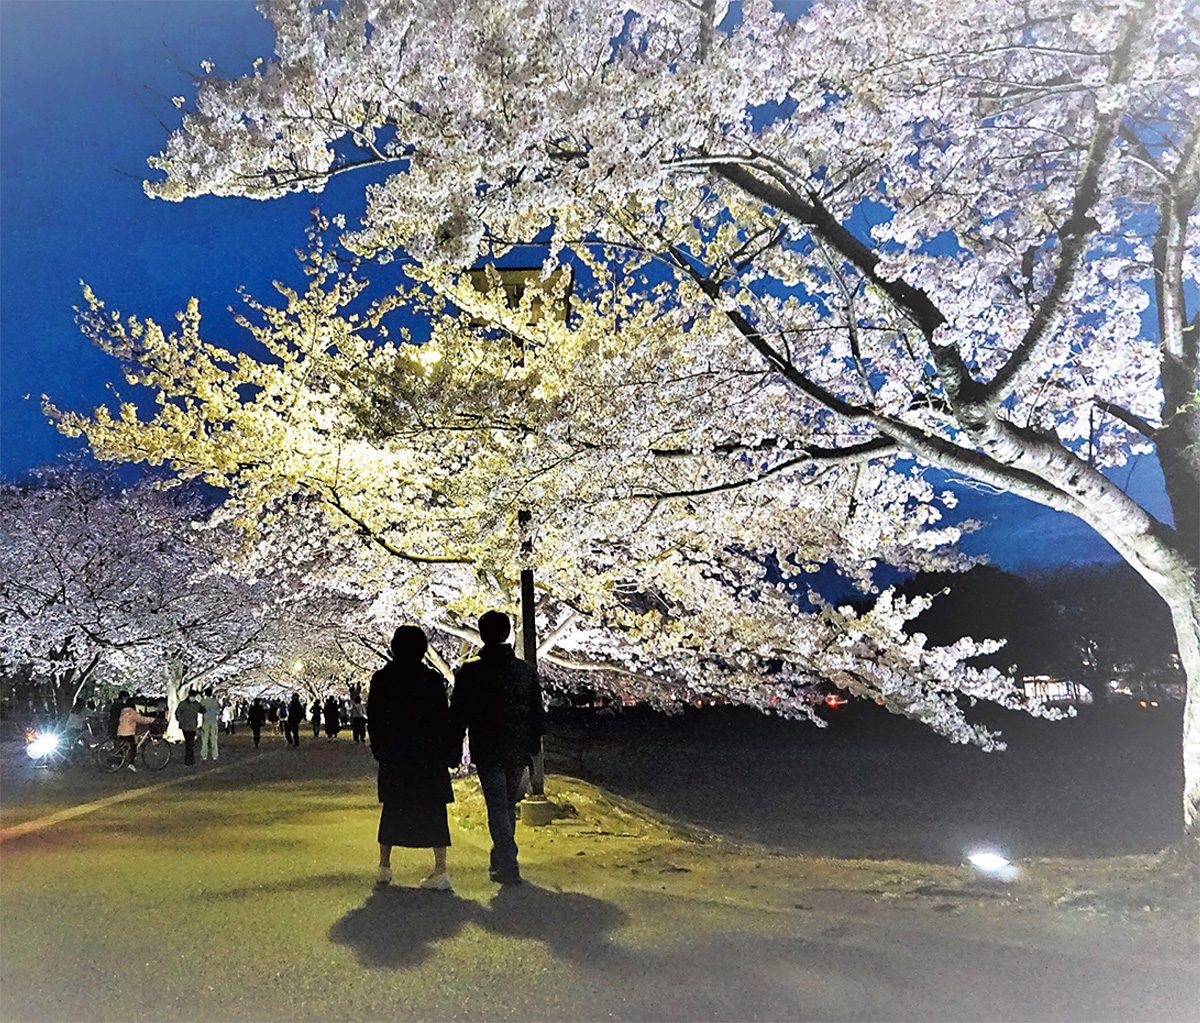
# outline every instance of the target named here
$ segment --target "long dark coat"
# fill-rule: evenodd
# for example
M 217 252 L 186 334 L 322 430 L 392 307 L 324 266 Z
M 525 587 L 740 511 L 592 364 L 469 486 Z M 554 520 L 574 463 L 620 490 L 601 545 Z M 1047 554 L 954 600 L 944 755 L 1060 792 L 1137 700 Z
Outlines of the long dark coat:
M 394 660 L 373 675 L 367 703 L 367 714 L 371 751 L 379 762 L 378 796 L 380 803 L 417 804 L 443 804 L 455 801 L 447 766 L 452 760 L 457 763 L 459 750 L 452 758 L 446 685 L 440 675 L 422 663 L 397 664 Z

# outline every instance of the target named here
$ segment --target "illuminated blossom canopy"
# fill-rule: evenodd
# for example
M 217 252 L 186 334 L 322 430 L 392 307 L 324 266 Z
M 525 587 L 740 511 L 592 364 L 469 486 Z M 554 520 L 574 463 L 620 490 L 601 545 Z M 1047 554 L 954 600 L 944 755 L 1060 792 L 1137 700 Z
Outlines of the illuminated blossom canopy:
M 264 2 L 277 31 L 276 54 L 239 79 L 204 76 L 179 128 L 151 165 L 165 174 L 145 188 L 168 201 L 204 194 L 273 198 L 298 189 L 319 192 L 334 175 L 361 175 L 366 210 L 340 234 L 341 252 L 382 265 L 398 258 L 426 291 L 458 301 L 456 270 L 503 257 L 516 244 L 542 245 L 546 278 L 564 264 L 577 273 L 567 331 L 616 317 L 588 369 L 613 381 L 700 372 L 717 391 L 683 387 L 687 423 L 678 430 L 654 397 L 645 416 L 664 430 L 606 434 L 615 464 L 638 460 L 669 476 L 660 487 L 672 494 L 759 472 L 784 494 L 826 462 L 834 480 L 854 479 L 854 514 L 877 522 L 902 484 L 883 471 L 902 453 L 1077 516 L 1102 534 L 1170 605 L 1190 686 L 1184 726 L 1185 825 L 1196 828 L 1200 801 L 1200 508 L 1197 472 L 1200 430 L 1195 286 L 1199 235 L 1192 218 L 1200 188 L 1200 23 L 1195 0 L 1111 0 L 1103 3 L 900 0 L 818 1 L 791 22 L 764 0 L 746 0 L 734 14 L 720 3 L 467 0 L 350 0 L 330 10 L 305 3 Z M 1150 447 L 1159 456 L 1175 523 L 1160 523 L 1100 471 Z M 695 487 L 643 454 L 662 437 L 699 458 Z M 120 432 L 105 421 L 88 429 L 98 448 Z M 584 429 L 594 404 L 559 420 Z M 851 521 L 837 532 L 850 550 L 859 531 Z M 605 473 L 588 471 L 588 485 L 604 487 Z M 642 348 L 661 333 L 663 353 Z

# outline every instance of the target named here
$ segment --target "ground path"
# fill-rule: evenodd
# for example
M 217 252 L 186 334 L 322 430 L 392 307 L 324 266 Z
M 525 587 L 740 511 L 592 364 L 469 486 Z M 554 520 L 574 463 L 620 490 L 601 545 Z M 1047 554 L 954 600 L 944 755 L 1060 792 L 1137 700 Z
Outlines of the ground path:
M 394 856 L 398 884 L 380 892 L 372 887 L 376 807 L 369 754 L 346 741 L 309 740 L 296 752 L 272 736 L 258 752 L 240 735 L 225 749 L 219 771 L 199 764 L 187 784 L 153 787 L 188 775 L 175 762 L 162 774 L 33 778 L 6 768 L 0 830 L 88 802 L 101 806 L 0 843 L 0 1017 L 7 1023 L 49 1020 L 677 1020 L 1187 1020 L 1200 1018 L 1195 931 L 1185 916 L 1139 905 L 1140 891 L 1115 910 L 1070 897 L 1053 863 L 1038 863 L 1019 884 L 994 891 L 967 880 L 952 868 L 897 862 L 844 861 L 777 855 L 703 836 L 573 778 L 551 777 L 550 796 L 575 811 L 543 829 L 520 829 L 526 886 L 502 890 L 486 881 L 486 833 L 476 785 L 459 781 L 451 855 L 456 891 L 432 894 L 409 887 L 427 867 L 425 852 Z M 141 797 L 103 802 L 140 788 Z

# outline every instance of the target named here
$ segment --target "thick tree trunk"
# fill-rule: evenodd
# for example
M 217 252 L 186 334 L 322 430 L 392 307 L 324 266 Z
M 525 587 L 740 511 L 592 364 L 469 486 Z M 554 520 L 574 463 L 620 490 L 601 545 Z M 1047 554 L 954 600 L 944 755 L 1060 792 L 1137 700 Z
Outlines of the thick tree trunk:
M 180 691 L 180 682 L 183 673 L 182 667 L 170 661 L 166 667 L 166 675 L 165 688 L 167 704 L 167 727 L 164 737 L 170 742 L 181 742 L 183 738 L 182 731 L 175 717 L 175 711 L 183 696 Z
M 1184 796 L 1183 803 L 1185 836 L 1191 840 L 1191 851 L 1200 854 L 1200 594 L 1194 586 L 1190 600 L 1182 600 L 1171 606 L 1179 650 L 1187 680 L 1182 741 L 1184 773 Z

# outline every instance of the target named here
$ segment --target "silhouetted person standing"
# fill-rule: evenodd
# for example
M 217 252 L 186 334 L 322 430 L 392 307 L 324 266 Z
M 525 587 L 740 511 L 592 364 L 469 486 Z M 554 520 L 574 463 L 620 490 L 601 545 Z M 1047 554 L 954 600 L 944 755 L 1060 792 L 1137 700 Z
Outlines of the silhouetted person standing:
M 297 748 L 299 747 L 300 726 L 305 717 L 303 706 L 297 693 L 293 693 L 287 712 L 285 731 L 289 744 Z
M 433 848 L 434 870 L 419 883 L 422 888 L 448 890 L 452 887 L 446 859 L 450 839 L 445 805 L 454 799 L 447 766 L 452 758 L 445 679 L 422 662 L 429 643 L 422 630 L 414 625 L 397 628 L 391 643 L 392 660 L 372 677 L 367 707 L 372 755 L 378 760 L 378 797 L 382 805 L 378 836 L 380 854 L 378 884 L 391 883 L 391 847 Z
M 248 723 L 251 729 L 255 748 L 259 748 L 261 731 L 266 719 L 266 711 L 260 698 L 255 698 L 248 712 Z
M 479 620 L 479 632 L 483 645 L 478 658 L 467 662 L 458 669 L 450 709 L 452 742 L 459 749 L 465 734 L 469 733 L 471 757 L 476 766 L 487 808 L 489 832 L 493 843 L 490 858 L 490 878 L 504 885 L 521 883 L 515 838 L 516 808 L 522 771 L 540 751 L 543 717 L 542 699 L 536 672 L 516 655 L 507 641 L 511 627 L 507 615 L 489 610 Z
M 184 760 L 184 765 L 195 765 L 195 742 L 199 719 L 203 709 L 200 703 L 190 691 L 176 707 L 175 717 L 183 734 L 185 751 Z
M 121 713 L 130 698 L 130 693 L 122 689 L 118 695 L 110 704 L 108 710 L 108 715 L 109 737 L 115 739 L 118 733 L 118 725 Z
M 321 730 L 321 719 L 322 709 L 319 697 L 313 701 L 311 712 L 312 730 L 314 739 L 318 738 Z
M 341 728 L 341 716 L 337 700 L 331 695 L 326 699 L 323 711 L 325 733 L 328 740 L 336 738 Z

